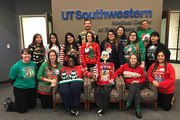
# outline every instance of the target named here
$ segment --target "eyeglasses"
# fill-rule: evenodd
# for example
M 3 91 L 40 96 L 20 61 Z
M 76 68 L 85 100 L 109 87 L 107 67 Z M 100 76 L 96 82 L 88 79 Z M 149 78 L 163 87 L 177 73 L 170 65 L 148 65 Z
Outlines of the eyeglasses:
M 137 36 L 135 35 L 129 35 L 135 37 Z

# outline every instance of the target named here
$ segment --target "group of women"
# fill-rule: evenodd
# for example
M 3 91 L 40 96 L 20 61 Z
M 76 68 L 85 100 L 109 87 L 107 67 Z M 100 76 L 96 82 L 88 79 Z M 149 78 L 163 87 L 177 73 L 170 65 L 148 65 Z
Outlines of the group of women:
M 156 31 L 151 34 L 150 42 L 145 48 L 143 42 L 138 40 L 137 32 L 133 31 L 127 37 L 125 34 L 125 30 L 123 26 L 119 26 L 116 31 L 112 29 L 108 31 L 106 39 L 101 42 L 100 46 L 95 41 L 93 33 L 90 31 L 86 33 L 86 43 L 82 44 L 82 46 L 77 43 L 73 34 L 68 32 L 65 36 L 65 45 L 60 46 L 56 33 L 51 33 L 49 43 L 46 47 L 44 47 L 41 34 L 34 34 L 32 45 L 31 43 L 28 48 L 23 49 L 21 53 L 21 59 L 17 63 L 13 65 L 10 71 L 9 78 L 14 86 L 13 90 L 15 98 L 15 102 L 11 102 L 11 98 L 7 98 L 3 104 L 7 107 L 6 111 L 16 111 L 22 113 L 26 112 L 30 108 L 34 108 L 36 105 L 36 91 L 38 94 L 42 108 L 52 108 L 53 103 L 52 96 L 52 88 L 58 84 L 58 89 L 63 100 L 66 111 L 71 113 L 76 116 L 79 114 L 79 108 L 80 95 L 83 90 L 83 77 L 86 76 L 91 78 L 98 83 L 104 83 L 102 84 L 97 84 L 99 90 L 99 87 L 106 86 L 100 91 L 105 91 L 108 87 L 113 88 L 112 84 L 115 78 L 119 75 L 123 75 L 128 93 L 128 98 L 126 103 L 125 110 L 128 110 L 133 102 L 135 105 L 137 118 L 142 118 L 140 107 L 140 90 L 143 89 L 146 79 L 144 71 L 147 70 L 149 82 L 152 82 L 158 89 L 158 104 L 166 110 L 170 110 L 172 106 L 171 100 L 172 100 L 174 93 L 175 71 L 172 65 L 168 61 L 170 57 L 170 52 L 160 41 L 159 35 Z M 94 91 L 95 95 L 95 99 L 98 107 L 98 113 L 100 116 L 104 114 L 107 109 L 107 104 L 111 90 L 110 88 L 101 96 L 105 99 L 97 99 L 98 95 L 96 91 Z M 104 72 L 97 75 L 91 71 L 93 67 L 97 68 L 96 64 L 102 66 L 98 67 Z M 100 64 L 100 58 L 107 55 L 109 57 Z M 104 101 L 106 98 L 106 103 L 99 105 L 99 100 Z M 109 75 L 105 75 L 106 71 L 114 70 Z M 106 54 L 101 55 L 105 50 Z M 109 62 L 105 62 L 108 58 Z M 105 83 L 103 81 L 107 78 Z M 102 78 L 104 79 L 97 79 Z

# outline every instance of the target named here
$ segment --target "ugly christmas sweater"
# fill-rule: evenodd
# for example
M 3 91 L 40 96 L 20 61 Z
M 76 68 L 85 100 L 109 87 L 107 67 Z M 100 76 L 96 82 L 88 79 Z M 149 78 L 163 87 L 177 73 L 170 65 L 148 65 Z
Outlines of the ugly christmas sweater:
M 113 79 L 114 79 L 119 75 L 123 75 L 124 80 L 126 84 L 130 84 L 134 81 L 139 81 L 140 85 L 141 84 L 145 83 L 145 78 L 146 80 L 145 76 L 144 71 L 141 67 L 142 66 L 133 67 L 135 68 L 131 67 L 132 66 L 128 63 L 127 63 L 123 65 L 119 68 L 119 69 L 114 72 Z
M 83 77 L 88 77 L 92 78 L 93 76 L 93 74 L 84 69 L 81 65 L 76 65 L 78 66 L 69 67 L 63 66 L 61 73 L 61 75 L 60 79 L 59 84 L 70 83 L 68 82 L 78 81 L 83 82 Z
M 43 81 L 45 79 L 43 78 L 53 79 L 57 79 L 59 78 L 62 67 L 62 63 L 58 64 L 60 65 L 54 66 L 52 67 L 51 70 L 48 68 L 48 66 L 47 62 L 43 62 L 38 72 L 37 77 L 39 81 L 38 83 L 38 87 L 37 92 L 41 94 L 47 95 L 51 95 L 52 94 L 51 89 L 51 83 Z
M 86 43 L 84 43 L 81 47 L 81 56 L 83 65 L 86 69 L 87 65 L 85 64 L 97 64 L 95 63 L 99 62 L 100 58 L 100 50 L 99 45 L 95 42 L 89 45 Z
M 98 79 L 96 83 L 96 84 L 100 85 L 104 85 L 111 86 L 109 82 L 110 79 L 111 81 L 114 71 L 114 63 L 110 62 L 105 62 L 107 63 L 102 62 L 98 62 L 95 67 L 93 72 L 96 76 Z
M 160 66 L 158 66 L 156 71 L 154 72 L 152 72 L 152 70 L 154 67 L 155 63 L 153 63 L 149 69 L 148 72 L 148 76 L 147 76 L 150 82 L 153 82 L 153 80 L 157 80 L 155 81 L 159 82 L 159 86 L 158 89 L 159 93 L 167 94 L 171 94 L 174 93 L 175 85 L 175 71 L 172 65 L 169 63 L 165 64 L 167 65 L 166 71 L 165 72 L 165 67 L 163 66 L 158 65 Z

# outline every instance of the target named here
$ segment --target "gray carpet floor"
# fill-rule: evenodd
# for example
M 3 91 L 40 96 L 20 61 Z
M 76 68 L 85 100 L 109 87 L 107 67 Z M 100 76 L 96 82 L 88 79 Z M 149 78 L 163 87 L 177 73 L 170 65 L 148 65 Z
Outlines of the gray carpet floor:
M 37 101 L 37 107 L 34 109 L 30 110 L 26 113 L 6 112 L 4 107 L 3 104 L 4 99 L 8 97 L 14 98 L 12 91 L 12 85 L 8 83 L 3 83 L 5 84 L 0 84 L 0 120 L 121 120 L 136 120 L 135 111 L 133 107 L 128 111 L 119 111 L 118 104 L 115 103 L 111 104 L 108 113 L 107 113 L 101 117 L 97 115 L 96 108 L 95 104 L 90 104 L 90 110 L 89 112 L 85 112 L 83 104 L 80 104 L 80 115 L 76 117 L 71 115 L 68 113 L 66 113 L 63 107 L 63 104 L 58 104 L 54 113 L 52 109 L 43 109 L 40 107 L 40 103 L 41 102 Z M 175 92 L 176 101 L 171 110 L 172 111 L 163 111 L 159 106 L 157 111 L 154 111 L 153 103 L 143 103 L 141 104 L 141 108 L 143 119 L 144 120 L 180 120 L 180 101 L 179 103 L 180 97 L 180 80 L 176 80 L 175 87 L 176 85 Z

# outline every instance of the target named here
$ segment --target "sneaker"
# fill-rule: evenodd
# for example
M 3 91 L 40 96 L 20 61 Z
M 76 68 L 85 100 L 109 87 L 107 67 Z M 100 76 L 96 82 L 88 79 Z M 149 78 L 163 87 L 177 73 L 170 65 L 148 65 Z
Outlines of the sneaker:
M 97 112 L 99 116 L 101 116 L 105 113 L 103 113 L 103 109 L 99 109 Z
M 6 98 L 4 102 L 3 103 L 5 107 L 5 108 L 9 108 L 8 107 L 12 101 L 11 98 Z
M 73 116 L 78 116 L 79 114 L 79 110 L 75 109 L 71 109 L 71 114 L 75 115 Z

